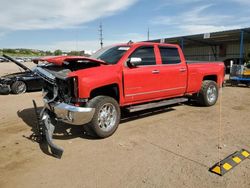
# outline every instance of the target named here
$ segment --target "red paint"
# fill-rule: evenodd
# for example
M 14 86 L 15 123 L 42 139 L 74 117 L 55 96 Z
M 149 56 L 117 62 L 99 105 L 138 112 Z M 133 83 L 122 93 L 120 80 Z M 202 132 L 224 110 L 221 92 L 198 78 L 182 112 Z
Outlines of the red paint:
M 83 56 L 55 56 L 51 57 L 43 57 L 35 60 L 35 61 L 37 60 L 42 61 L 46 61 L 50 63 L 53 63 L 57 65 L 63 65 L 64 62 L 78 60 L 85 60 L 94 62 L 102 64 L 107 64 L 103 61 L 99 60 Z
M 43 60 L 60 65 L 62 65 L 64 61 L 77 60 L 75 59 L 92 61 L 102 64 L 101 66 L 71 72 L 68 76 L 71 77 L 78 77 L 79 98 L 89 98 L 92 90 L 106 85 L 115 84 L 118 86 L 119 90 L 120 105 L 123 106 L 140 103 L 186 95 L 196 93 L 200 90 L 203 78 L 206 76 L 217 76 L 217 84 L 221 86 L 224 80 L 224 63 L 220 62 L 201 63 L 187 64 L 183 53 L 181 49 L 178 45 L 142 42 L 140 43 L 135 43 L 129 44 L 130 48 L 122 57 L 116 65 L 105 65 L 105 62 L 95 59 L 79 56 L 62 56 L 50 58 L 43 58 Z M 138 47 L 147 46 L 153 46 L 156 58 L 156 65 L 150 66 L 142 66 L 134 68 L 128 68 L 125 64 L 128 58 Z M 167 65 L 162 64 L 161 56 L 158 47 L 158 46 L 173 47 L 178 49 L 182 63 L 177 64 Z M 159 71 L 159 74 L 153 74 L 152 71 Z

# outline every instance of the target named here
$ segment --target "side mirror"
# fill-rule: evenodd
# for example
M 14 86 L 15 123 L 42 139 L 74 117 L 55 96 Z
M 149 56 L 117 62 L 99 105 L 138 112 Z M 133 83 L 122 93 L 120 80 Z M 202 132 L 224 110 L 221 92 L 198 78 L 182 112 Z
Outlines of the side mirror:
M 128 60 L 130 61 L 128 61 L 131 66 L 135 67 L 141 64 L 142 63 L 142 59 L 137 57 L 133 57 Z

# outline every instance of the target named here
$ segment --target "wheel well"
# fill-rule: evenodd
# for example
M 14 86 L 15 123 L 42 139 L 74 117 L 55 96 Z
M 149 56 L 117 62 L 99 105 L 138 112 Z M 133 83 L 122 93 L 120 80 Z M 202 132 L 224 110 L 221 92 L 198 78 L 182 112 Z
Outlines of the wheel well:
M 203 79 L 203 81 L 206 80 L 211 80 L 216 82 L 217 84 L 217 75 L 207 75 L 209 76 L 205 76 Z
M 110 85 L 105 86 L 98 88 L 97 88 L 91 91 L 90 96 L 90 98 L 93 98 L 100 95 L 110 96 L 111 97 L 118 101 L 118 104 L 120 100 L 119 93 L 119 88 L 117 84 L 112 84 Z

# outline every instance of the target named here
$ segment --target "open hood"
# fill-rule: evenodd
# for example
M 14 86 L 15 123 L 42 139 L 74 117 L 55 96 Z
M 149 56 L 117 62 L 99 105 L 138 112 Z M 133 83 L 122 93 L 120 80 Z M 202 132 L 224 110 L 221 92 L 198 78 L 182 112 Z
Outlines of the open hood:
M 48 57 L 43 57 L 36 59 L 33 60 L 33 62 L 37 64 L 39 60 L 40 61 L 45 61 L 49 63 L 54 63 L 52 64 L 60 65 L 60 66 L 64 64 L 64 63 L 78 61 L 85 61 L 97 63 L 101 64 L 105 64 L 106 65 L 107 63 L 101 60 L 91 58 L 83 56 L 52 56 Z
M 19 62 L 11 57 L 4 54 L 3 53 L 3 57 L 9 60 L 17 65 L 26 71 L 32 71 L 30 69 L 23 64 Z

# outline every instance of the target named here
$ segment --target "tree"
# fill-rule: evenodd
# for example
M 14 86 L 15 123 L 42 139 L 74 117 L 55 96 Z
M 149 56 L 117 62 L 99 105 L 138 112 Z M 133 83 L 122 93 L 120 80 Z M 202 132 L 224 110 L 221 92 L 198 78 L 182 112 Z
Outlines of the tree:
M 64 53 L 59 49 L 54 51 L 54 55 L 57 56 L 62 55 Z
M 50 56 L 54 54 L 50 51 L 46 51 L 43 53 L 47 56 Z
M 75 56 L 80 56 L 81 55 L 80 51 L 72 51 L 68 53 L 68 55 Z

